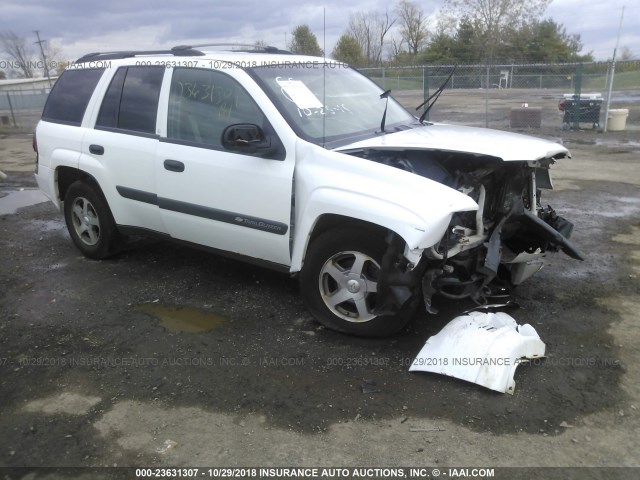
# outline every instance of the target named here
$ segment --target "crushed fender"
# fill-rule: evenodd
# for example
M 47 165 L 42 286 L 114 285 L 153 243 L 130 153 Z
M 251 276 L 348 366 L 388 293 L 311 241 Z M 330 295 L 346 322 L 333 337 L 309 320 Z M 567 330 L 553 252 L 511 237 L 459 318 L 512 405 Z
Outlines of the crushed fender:
M 457 317 L 450 322 L 437 334 L 429 338 L 411 365 L 408 371 L 423 371 L 442 374 L 475 383 L 499 392 L 513 394 L 515 387 L 514 374 L 518 365 L 529 359 L 543 357 L 545 353 L 545 345 L 531 324 L 520 325 L 509 315 L 503 312 L 489 313 L 473 311 L 468 314 Z

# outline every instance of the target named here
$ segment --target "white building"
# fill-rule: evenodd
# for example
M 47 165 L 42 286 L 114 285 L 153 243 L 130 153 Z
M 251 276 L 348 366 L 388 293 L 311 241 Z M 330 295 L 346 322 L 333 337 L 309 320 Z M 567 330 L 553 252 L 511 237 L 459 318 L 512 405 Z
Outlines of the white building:
M 0 92 L 6 91 L 10 91 L 15 94 L 19 91 L 25 91 L 25 93 L 47 93 L 51 90 L 48 78 L 24 78 L 22 79 L 12 79 L 0 80 Z M 51 77 L 51 85 L 54 84 L 57 77 Z

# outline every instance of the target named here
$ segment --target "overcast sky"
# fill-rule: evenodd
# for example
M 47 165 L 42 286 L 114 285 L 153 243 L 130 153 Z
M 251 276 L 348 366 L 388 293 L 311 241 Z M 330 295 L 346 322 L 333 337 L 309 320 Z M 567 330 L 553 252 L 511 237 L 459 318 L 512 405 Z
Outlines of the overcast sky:
M 284 49 L 286 39 L 295 26 L 305 22 L 317 35 L 321 48 L 325 42 L 327 54 L 331 52 L 338 38 L 346 29 L 349 13 L 360 11 L 383 11 L 397 2 L 385 0 L 326 0 L 322 2 L 302 0 L 185 0 L 167 2 L 148 0 L 121 0 L 98 2 L 83 0 L 0 0 L 0 31 L 11 30 L 17 34 L 35 40 L 34 30 L 39 30 L 42 38 L 53 42 L 63 53 L 65 59 L 74 59 L 88 52 L 129 49 L 156 49 L 175 45 L 233 41 L 251 43 L 259 40 Z M 622 8 L 626 3 L 620 47 L 626 46 L 632 51 L 636 59 L 640 59 L 640 0 L 587 1 L 583 0 L 554 0 L 545 15 L 564 25 L 569 33 L 580 34 L 586 52 L 592 51 L 596 59 L 603 60 L 611 57 L 615 45 Z M 421 1 L 416 1 L 433 19 L 444 0 Z M 323 8 L 326 12 L 326 32 L 323 40 Z

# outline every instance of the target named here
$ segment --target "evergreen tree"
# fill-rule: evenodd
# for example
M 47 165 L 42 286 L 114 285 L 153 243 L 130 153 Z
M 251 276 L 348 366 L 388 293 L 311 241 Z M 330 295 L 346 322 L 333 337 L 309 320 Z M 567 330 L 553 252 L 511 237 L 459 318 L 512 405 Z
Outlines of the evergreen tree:
M 323 56 L 323 52 L 318 43 L 316 35 L 312 33 L 309 26 L 305 24 L 297 26 L 293 31 L 291 41 L 287 47 L 294 53 L 303 55 L 318 56 Z
M 363 64 L 363 55 L 360 46 L 355 38 L 347 34 L 343 34 L 338 41 L 338 42 L 332 53 L 332 58 L 356 66 Z

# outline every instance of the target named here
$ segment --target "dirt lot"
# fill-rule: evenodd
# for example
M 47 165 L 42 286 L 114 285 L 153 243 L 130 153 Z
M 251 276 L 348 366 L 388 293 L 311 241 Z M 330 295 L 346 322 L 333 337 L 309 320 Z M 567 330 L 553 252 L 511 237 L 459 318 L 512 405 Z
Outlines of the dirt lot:
M 409 373 L 406 368 L 428 338 L 471 303 L 437 303 L 442 313 L 434 317 L 419 311 L 409 328 L 393 338 L 367 341 L 321 329 L 304 309 L 293 278 L 160 241 L 138 238 L 124 253 L 109 261 L 87 261 L 72 245 L 61 216 L 50 203 L 40 203 L 0 216 L 0 466 L 129 466 L 354 465 L 505 466 L 640 466 L 640 326 L 640 131 L 632 125 L 626 132 L 605 134 L 548 130 L 534 133 L 563 140 L 575 157 L 553 167 L 555 190 L 542 198 L 577 225 L 573 239 L 588 258 L 582 263 L 559 254 L 548 257 L 548 266 L 514 294 L 522 308 L 512 313 L 519 323 L 532 323 L 547 346 L 548 359 L 517 369 L 515 395 L 498 394 L 475 385 L 437 375 Z M 18 205 L 27 194 L 14 191 L 33 188 L 31 138 L 25 134 L 0 137 L 0 168 L 10 176 L 0 186 L 1 206 Z

